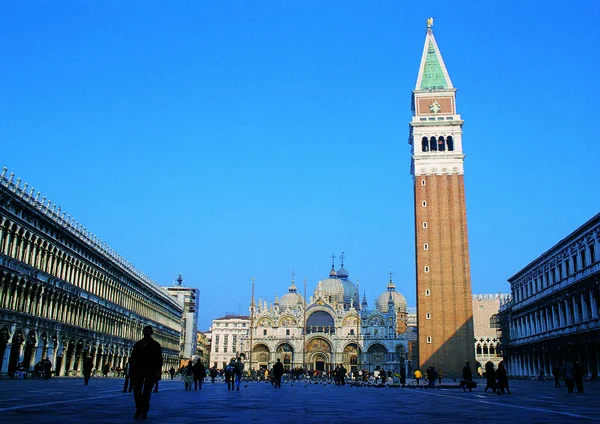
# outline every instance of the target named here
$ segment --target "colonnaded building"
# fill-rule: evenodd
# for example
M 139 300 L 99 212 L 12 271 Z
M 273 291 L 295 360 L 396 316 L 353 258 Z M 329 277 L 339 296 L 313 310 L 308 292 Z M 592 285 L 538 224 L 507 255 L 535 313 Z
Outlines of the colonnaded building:
M 0 177 L 0 371 L 11 376 L 20 361 L 29 371 L 40 359 L 48 357 L 56 374 L 63 375 L 81 371 L 84 355 L 90 355 L 97 370 L 106 363 L 115 368 L 124 366 L 135 342 L 141 338 L 143 326 L 152 325 L 155 331 L 154 337 L 163 347 L 165 368 L 179 365 L 182 305 L 157 284 L 142 273 L 58 207 L 17 179 L 11 174 L 7 177 L 5 167 Z
M 293 278 L 287 293 L 280 298 L 276 296 L 270 305 L 265 299 L 251 304 L 249 317 L 227 317 L 214 321 L 212 330 L 211 365 L 221 368 L 235 352 L 243 354 L 250 368 L 257 369 L 270 369 L 279 357 L 287 369 L 298 367 L 309 370 L 328 371 L 343 363 L 347 370 L 364 369 L 371 371 L 382 369 L 398 372 L 402 366 L 410 372 L 410 362 L 409 341 L 416 341 L 416 333 L 407 329 L 407 305 L 404 296 L 398 292 L 391 278 L 370 310 L 365 296 L 360 303 L 357 285 L 351 281 L 342 261 L 341 268 L 336 271 L 334 264 L 327 278 L 320 280 L 309 299 L 305 299 L 299 292 Z M 234 328 L 230 325 L 235 325 L 236 334 L 228 334 Z M 247 324 L 250 331 L 244 331 Z
M 595 378 L 599 375 L 600 364 L 600 213 L 592 218 L 527 265 L 508 280 L 511 286 L 511 298 L 501 303 L 500 322 L 502 330 L 502 350 L 511 376 L 538 376 L 541 370 L 545 375 L 551 375 L 553 368 L 569 363 L 580 362 L 585 376 Z

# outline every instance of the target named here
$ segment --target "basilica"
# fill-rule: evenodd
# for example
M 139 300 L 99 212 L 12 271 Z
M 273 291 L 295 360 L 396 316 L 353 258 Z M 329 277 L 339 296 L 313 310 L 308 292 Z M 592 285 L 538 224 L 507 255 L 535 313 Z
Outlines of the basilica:
M 336 271 L 334 263 L 328 276 L 318 282 L 310 298 L 306 299 L 299 293 L 293 279 L 286 294 L 275 298 L 271 304 L 261 299 L 251 304 L 249 320 L 250 330 L 240 341 L 241 352 L 248 352 L 246 360 L 249 364 L 250 369 L 268 369 L 280 358 L 286 369 L 297 368 L 320 371 L 329 371 L 342 363 L 347 370 L 374 370 L 383 369 L 399 373 L 401 366 L 408 370 L 412 344 L 416 337 L 416 333 L 407 329 L 407 303 L 403 295 L 398 292 L 391 278 L 371 309 L 368 304 L 365 295 L 360 303 L 357 284 L 351 281 L 342 261 L 341 268 Z

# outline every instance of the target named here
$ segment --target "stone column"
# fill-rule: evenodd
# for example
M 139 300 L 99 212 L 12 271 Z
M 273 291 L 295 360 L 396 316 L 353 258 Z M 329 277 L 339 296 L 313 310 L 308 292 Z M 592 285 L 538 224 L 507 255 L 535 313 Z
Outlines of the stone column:
M 8 365 L 10 356 L 10 352 L 12 344 L 8 342 L 5 347 L 4 352 L 2 352 L 3 355 L 2 368 L 0 372 L 5 373 L 8 371 Z
M 595 297 L 594 298 L 593 290 L 590 290 L 589 295 L 590 302 L 591 308 L 592 318 L 597 318 L 598 316 L 598 308 Z
M 589 319 L 588 310 L 588 305 L 584 295 L 583 292 L 580 295 L 581 306 L 582 312 L 582 319 L 583 321 L 587 321 Z
M 573 324 L 576 323 L 581 322 L 581 318 L 579 308 L 576 299 L 576 295 L 573 295 L 571 299 L 573 306 L 573 312 L 574 320 Z

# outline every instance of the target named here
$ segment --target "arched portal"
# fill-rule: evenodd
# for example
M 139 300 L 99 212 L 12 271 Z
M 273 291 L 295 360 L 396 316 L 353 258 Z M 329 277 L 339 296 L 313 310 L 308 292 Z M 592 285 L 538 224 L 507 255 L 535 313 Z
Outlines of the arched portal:
M 293 361 L 294 348 L 288 343 L 281 343 L 276 349 L 277 356 L 283 364 L 286 371 L 290 371 L 289 370 Z
M 383 345 L 377 343 L 370 346 L 367 352 L 367 362 L 370 370 L 375 370 L 381 368 L 385 364 L 388 351 Z
M 346 345 L 343 351 L 342 360 L 344 366 L 347 370 L 356 371 L 358 367 L 358 363 L 359 349 L 357 349 L 356 343 L 351 343 Z
M 25 342 L 23 358 L 23 365 L 27 373 L 32 367 L 32 363 L 34 356 L 36 345 L 36 337 L 34 331 L 30 331 Z
M 332 369 L 329 359 L 331 357 L 332 347 L 328 341 L 320 337 L 316 337 L 306 342 L 305 350 L 308 356 L 307 358 L 309 365 L 313 370 L 322 371 L 328 371 Z
M 259 344 L 253 348 L 252 355 L 255 359 L 257 363 L 259 369 L 267 370 L 269 366 L 269 360 L 270 352 L 269 347 L 263 344 Z
M 20 358 L 21 350 L 24 340 L 23 334 L 21 330 L 17 330 L 13 335 L 12 339 L 10 352 L 9 357 L 8 370 L 9 376 L 14 376 Z

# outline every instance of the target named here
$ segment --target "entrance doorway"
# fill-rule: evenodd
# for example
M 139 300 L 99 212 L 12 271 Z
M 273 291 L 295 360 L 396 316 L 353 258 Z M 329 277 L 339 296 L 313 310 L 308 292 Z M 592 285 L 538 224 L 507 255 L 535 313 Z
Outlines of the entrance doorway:
M 326 362 L 317 360 L 316 362 L 315 360 L 315 370 L 320 371 L 325 371 L 325 363 Z

